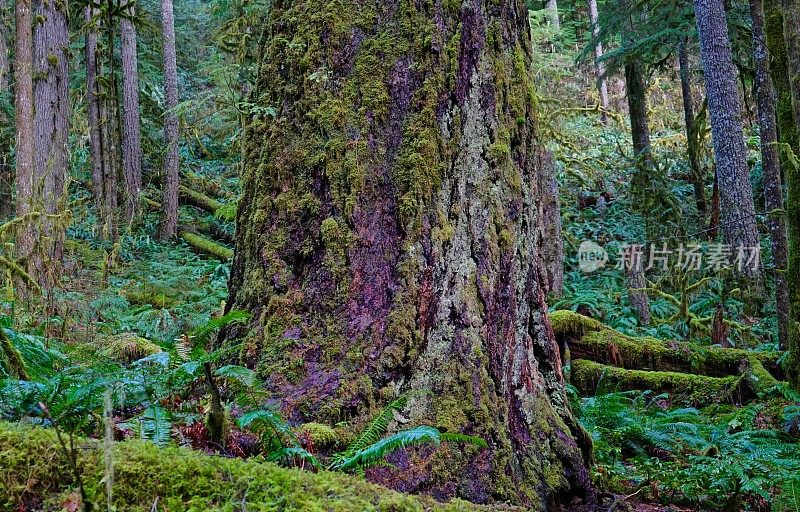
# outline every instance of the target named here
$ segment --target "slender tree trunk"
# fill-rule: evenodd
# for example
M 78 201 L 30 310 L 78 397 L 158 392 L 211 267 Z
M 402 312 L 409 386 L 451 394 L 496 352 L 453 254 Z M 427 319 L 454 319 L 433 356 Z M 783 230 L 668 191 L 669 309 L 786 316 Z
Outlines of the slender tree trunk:
M 648 285 L 642 264 L 633 257 L 632 253 L 625 256 L 625 261 L 630 262 L 632 265 L 626 265 L 625 271 L 627 280 L 629 301 L 633 310 L 636 312 L 640 325 L 645 326 L 649 325 L 651 321 L 650 305 L 648 293 L 645 289 Z M 640 246 L 627 249 L 629 251 L 641 250 Z
M 137 34 L 135 25 L 132 19 L 135 15 L 135 8 L 131 3 L 126 14 L 121 21 L 121 48 L 122 70 L 123 106 L 122 133 L 122 159 L 126 193 L 124 212 L 125 219 L 129 222 L 134 218 L 137 210 L 142 184 L 141 162 L 142 156 L 140 125 L 138 68 L 137 49 Z
M 35 188 L 40 188 L 42 206 L 48 214 L 61 213 L 65 208 L 65 188 L 69 162 L 68 147 L 68 127 L 70 111 L 68 88 L 69 39 L 66 7 L 64 3 L 45 0 L 38 0 L 36 7 L 36 18 L 44 21 L 34 24 L 34 142 Z M 61 262 L 65 225 L 60 221 L 42 218 L 38 222 L 41 229 L 37 243 L 39 256 L 33 259 L 40 268 L 36 271 L 41 285 L 55 282 L 56 270 L 52 265 Z
M 110 234 L 112 227 L 109 223 L 113 214 L 106 205 L 105 178 L 105 161 L 103 147 L 102 127 L 103 117 L 101 103 L 102 93 L 98 79 L 99 68 L 97 55 L 98 39 L 96 24 L 98 11 L 97 7 L 87 5 L 84 11 L 86 24 L 90 24 L 85 37 L 85 60 L 87 83 L 87 118 L 89 130 L 89 158 L 92 171 L 92 179 L 95 204 L 99 219 L 98 226 L 104 238 Z
M 788 166 L 785 170 L 788 191 L 787 204 L 789 255 L 787 278 L 789 286 L 791 316 L 790 321 L 790 332 L 788 346 L 790 354 L 789 373 L 791 381 L 800 389 L 800 194 L 800 169 L 796 166 Z M 800 0 L 783 0 L 784 28 L 783 26 L 788 68 L 788 83 L 791 94 L 796 132 L 800 134 Z
M 445 430 L 481 435 L 491 446 L 474 452 L 446 445 L 433 452 L 408 448 L 400 458 L 414 469 L 381 468 L 366 475 L 397 487 L 447 498 L 455 495 L 478 502 L 505 501 L 530 505 L 534 510 L 555 510 L 578 495 L 591 502 L 593 495 L 582 453 L 591 444 L 569 412 L 561 371 L 562 362 L 545 305 L 546 276 L 541 259 L 539 140 L 529 70 L 532 55 L 527 10 L 521 0 L 467 0 L 455 8 L 442 0 L 427 3 L 342 0 L 334 3 L 275 0 L 268 20 L 270 31 L 254 101 L 280 110 L 273 123 L 255 115 L 249 119 L 228 309 L 252 310 L 250 326 L 233 326 L 220 337 L 224 343 L 248 332 L 241 358 L 268 378 L 267 387 L 283 399 L 283 413 L 294 420 L 359 425 L 390 400 L 412 392 L 402 413 L 411 425 L 430 424 Z M 303 39 L 306 63 L 299 67 L 282 42 L 288 37 Z M 327 69 L 324 87 L 308 80 L 308 69 Z M 335 34 L 314 20 L 337 18 Z M 448 467 L 448 471 L 426 471 L 423 467 Z
M 602 109 L 601 116 L 601 120 L 604 125 L 608 123 L 608 117 L 607 113 L 609 106 L 609 101 L 607 81 L 605 75 L 605 67 L 602 61 L 604 53 L 603 46 L 599 39 L 594 47 L 594 62 L 598 88 L 600 99 L 600 105 Z M 598 38 L 600 30 L 599 23 L 599 17 L 597 4 L 597 0 L 589 0 L 589 7 L 590 21 L 592 28 L 592 34 L 594 38 Z
M 626 63 L 624 68 L 626 83 L 626 88 L 633 147 L 639 173 L 646 175 L 653 165 L 648 117 L 647 86 L 645 81 L 641 64 L 637 59 L 633 58 Z
M 34 198 L 34 163 L 33 62 L 32 9 L 30 0 L 16 0 L 15 7 L 16 29 L 15 57 L 14 62 L 15 90 L 16 132 L 16 211 L 17 217 L 24 217 L 32 211 Z M 16 235 L 15 246 L 17 257 L 25 266 L 31 272 L 30 264 L 36 236 L 36 219 L 27 218 L 19 226 Z M 24 296 L 28 295 L 27 285 L 20 278 L 17 282 L 20 295 Z
M 778 319 L 778 338 L 780 346 L 785 348 L 788 340 L 789 316 L 789 295 L 786 277 L 787 255 L 787 236 L 784 218 L 784 205 L 776 122 L 775 101 L 775 93 L 770 76 L 769 54 L 766 43 L 764 24 L 764 14 L 762 0 L 750 0 L 755 76 L 754 87 L 756 94 L 761 145 L 765 206 L 770 215 L 767 222 L 770 235 L 772 256 L 775 269 L 774 278 L 776 290 L 776 307 Z
M 164 74 L 165 100 L 164 131 L 166 150 L 163 163 L 163 208 L 160 232 L 162 238 L 173 238 L 177 236 L 178 210 L 179 166 L 178 146 L 179 136 L 177 115 L 174 110 L 178 103 L 177 71 L 173 5 L 172 0 L 162 0 L 161 8 L 162 12 L 162 23 L 164 46 Z
M 679 70 L 684 111 L 684 116 L 687 140 L 688 158 L 690 166 L 691 180 L 694 190 L 696 205 L 701 218 L 705 218 L 707 209 L 704 185 L 705 181 L 700 162 L 700 141 L 695 124 L 696 120 L 691 87 L 691 76 L 687 46 L 688 38 L 681 40 L 678 51 Z
M 752 190 L 749 177 L 741 116 L 742 109 L 737 86 L 735 69 L 733 65 L 723 0 L 695 0 L 695 7 L 708 104 L 719 185 L 722 222 L 721 227 L 725 243 L 733 247 L 736 252 L 740 247 L 749 250 L 759 247 Z M 747 267 L 742 272 L 751 277 L 757 277 L 758 271 Z
M 104 150 L 104 201 L 109 212 L 108 219 L 108 237 L 114 241 L 118 236 L 119 206 L 121 197 L 124 197 L 124 191 L 120 189 L 120 183 L 125 183 L 122 175 L 121 134 L 120 123 L 121 125 L 117 70 L 117 66 L 113 49 L 115 45 L 115 12 L 107 8 L 105 23 L 106 49 L 105 53 L 106 63 L 104 78 L 106 86 L 103 96 L 103 106 L 101 110 L 102 119 Z
M 548 17 L 550 22 L 555 28 L 560 29 L 560 18 L 558 10 L 557 0 L 546 0 L 545 8 L 550 12 Z
M 11 164 L 11 152 L 12 140 L 4 138 L 0 143 L 0 218 L 6 219 L 12 216 L 14 212 L 13 193 L 13 168 Z M 10 72 L 11 66 L 10 62 L 9 33 L 9 14 L 5 0 L 0 7 L 0 95 L 4 96 L 10 93 Z M 7 126 L 11 121 L 4 113 L 0 113 L 0 123 Z

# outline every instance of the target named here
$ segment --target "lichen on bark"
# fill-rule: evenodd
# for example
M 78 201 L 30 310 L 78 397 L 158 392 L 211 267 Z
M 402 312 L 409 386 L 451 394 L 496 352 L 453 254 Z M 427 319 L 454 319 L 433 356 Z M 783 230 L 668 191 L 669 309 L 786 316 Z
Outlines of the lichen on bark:
M 260 372 L 292 421 L 332 424 L 344 421 L 357 430 L 377 409 L 401 393 L 410 395 L 404 415 L 411 422 L 485 437 L 489 449 L 446 447 L 435 452 L 409 451 L 402 455 L 401 470 L 378 469 L 367 476 L 406 491 L 424 492 L 441 499 L 457 496 L 481 503 L 509 501 L 542 510 L 578 496 L 593 497 L 585 460 L 591 444 L 571 415 L 565 395 L 561 362 L 544 303 L 546 277 L 540 257 L 542 231 L 538 177 L 542 143 L 537 138 L 536 96 L 529 70 L 531 55 L 527 9 L 518 0 L 396 0 L 346 0 L 322 2 L 276 0 L 272 5 L 247 135 L 242 197 L 237 216 L 237 241 L 228 307 L 253 311 L 251 326 L 227 329 L 220 341 L 244 338 L 240 358 Z

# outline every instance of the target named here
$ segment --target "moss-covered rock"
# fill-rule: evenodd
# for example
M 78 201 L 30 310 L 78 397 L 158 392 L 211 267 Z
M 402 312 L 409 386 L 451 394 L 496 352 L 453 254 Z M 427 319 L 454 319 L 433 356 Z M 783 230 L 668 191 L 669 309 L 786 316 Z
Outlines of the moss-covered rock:
M 487 508 L 460 501 L 444 504 L 426 498 L 404 495 L 350 476 L 328 472 L 312 473 L 283 468 L 264 462 L 216 457 L 177 447 L 159 448 L 148 442 L 128 441 L 116 444 L 113 450 L 114 469 L 113 504 L 117 510 L 132 512 L 156 510 L 175 512 L 236 511 L 240 510 L 285 512 L 372 511 L 380 512 L 512 510 L 507 507 Z M 52 430 L 0 423 L 0 510 L 58 510 L 75 488 L 74 476 Z M 106 509 L 102 442 L 82 439 L 77 441 L 79 466 L 88 499 L 101 509 Z

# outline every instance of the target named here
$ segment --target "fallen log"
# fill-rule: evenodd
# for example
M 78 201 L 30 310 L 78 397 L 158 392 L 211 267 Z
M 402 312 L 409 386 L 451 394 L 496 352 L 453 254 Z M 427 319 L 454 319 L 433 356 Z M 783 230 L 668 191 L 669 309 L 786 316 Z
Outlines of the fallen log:
M 179 225 L 179 237 L 191 247 L 199 252 L 223 261 L 229 261 L 233 256 L 234 251 L 214 241 L 195 233 Z M 161 210 L 161 204 L 142 195 L 142 201 L 146 206 L 152 210 Z
M 600 390 L 614 391 L 647 390 L 670 393 L 677 402 L 700 406 L 715 402 L 741 403 L 755 397 L 755 393 L 742 376 L 713 377 L 677 372 L 629 370 L 584 359 L 573 361 L 570 372 L 570 382 L 583 395 L 594 395 Z
M 191 189 L 183 185 L 179 185 L 179 199 L 182 203 L 197 207 L 210 213 L 214 214 L 225 205 L 224 204 L 200 192 Z
M 740 374 L 743 363 L 747 363 L 750 368 L 760 367 L 775 379 L 782 378 L 782 372 L 778 364 L 780 354 L 773 352 L 757 352 L 740 349 L 702 346 L 689 342 L 665 341 L 650 337 L 631 337 L 609 328 L 600 322 L 571 311 L 555 311 L 550 317 L 558 342 L 567 345 L 572 359 L 585 359 L 626 369 L 666 371 L 699 374 L 715 377 L 721 377 Z

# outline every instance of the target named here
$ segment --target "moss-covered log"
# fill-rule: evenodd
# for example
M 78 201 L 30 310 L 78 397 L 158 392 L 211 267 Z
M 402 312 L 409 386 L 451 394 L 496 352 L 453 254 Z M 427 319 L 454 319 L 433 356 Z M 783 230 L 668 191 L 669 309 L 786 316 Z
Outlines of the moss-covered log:
M 179 237 L 191 247 L 199 252 L 223 261 L 229 261 L 233 256 L 234 251 L 214 241 L 200 235 L 179 228 Z
M 465 512 L 489 509 L 462 502 L 443 504 L 424 498 L 408 496 L 365 482 L 361 478 L 325 472 L 315 473 L 281 468 L 272 464 L 211 456 L 181 448 L 159 448 L 149 442 L 130 441 L 116 444 L 113 451 L 114 473 L 112 500 L 116 511 L 145 512 L 157 509 L 173 512 L 214 510 L 221 511 L 252 510 L 295 512 L 332 511 L 353 512 L 374 511 L 419 512 L 438 511 Z M 41 510 L 45 504 L 48 510 L 60 510 L 75 489 L 74 474 L 52 431 L 0 423 L 0 510 Z M 107 507 L 104 478 L 104 460 L 101 441 L 78 439 L 78 465 L 88 498 L 101 511 Z M 511 510 L 499 507 L 493 510 Z
M 676 401 L 697 405 L 702 405 L 714 402 L 739 402 L 753 396 L 750 389 L 744 386 L 743 377 L 731 376 L 721 378 L 675 372 L 630 370 L 582 359 L 573 362 L 571 369 L 570 380 L 580 393 L 587 395 L 594 395 L 600 390 L 608 391 L 645 390 L 670 393 Z
M 210 239 L 202 236 L 191 231 L 182 226 L 179 226 L 179 237 L 191 247 L 201 253 L 213 257 L 222 261 L 228 261 L 232 259 L 234 251 Z M 140 198 L 147 208 L 156 211 L 160 211 L 161 204 L 144 196 Z
M 550 316 L 558 340 L 568 343 L 571 359 L 586 359 L 627 369 L 668 371 L 699 374 L 718 377 L 740 374 L 742 364 L 753 360 L 777 376 L 782 376 L 778 363 L 781 354 L 774 352 L 757 352 L 740 349 L 702 346 L 689 342 L 665 341 L 650 337 L 631 337 L 609 328 L 595 320 L 571 311 L 556 311 Z
M 210 213 L 214 214 L 225 205 L 219 201 L 200 192 L 191 189 L 183 185 L 179 185 L 179 199 L 181 203 L 197 207 Z
M 231 327 L 221 339 L 245 339 L 240 359 L 264 377 L 270 390 L 283 399 L 283 413 L 297 422 L 348 423 L 357 430 L 377 409 L 399 395 L 410 394 L 403 416 L 412 424 L 431 424 L 447 431 L 478 435 L 489 441 L 489 448 L 478 451 L 446 448 L 429 457 L 411 450 L 406 456 L 408 470 L 386 469 L 385 478 L 395 486 L 444 498 L 456 496 L 483 503 L 508 501 L 544 511 L 593 494 L 584 454 L 591 444 L 570 413 L 561 371 L 562 363 L 548 322 L 544 294 L 546 277 L 541 260 L 540 179 L 544 142 L 538 139 L 536 97 L 530 70 L 532 54 L 527 7 L 522 0 L 339 1 L 277 0 L 272 3 L 264 40 L 262 66 L 251 101 L 276 110 L 274 116 L 253 116 L 247 124 L 236 245 L 228 307 L 252 311 L 252 325 Z

